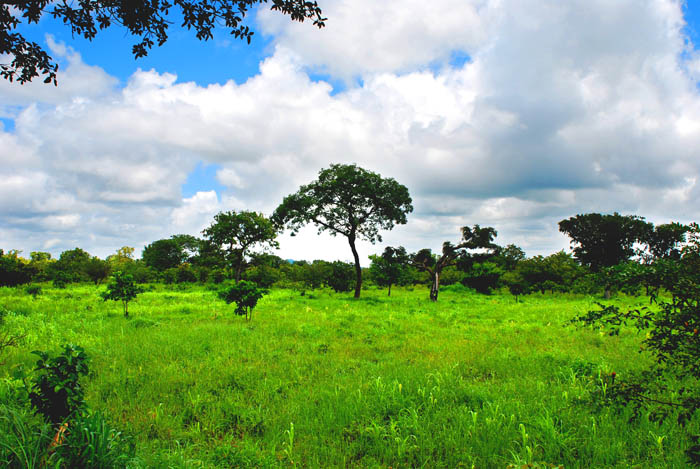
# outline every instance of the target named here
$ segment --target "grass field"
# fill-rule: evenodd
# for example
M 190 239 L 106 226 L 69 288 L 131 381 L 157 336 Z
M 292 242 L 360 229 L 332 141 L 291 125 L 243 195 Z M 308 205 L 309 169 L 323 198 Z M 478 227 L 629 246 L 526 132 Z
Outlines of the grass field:
M 131 320 L 123 318 L 119 303 L 101 301 L 98 287 L 80 286 L 61 290 L 48 287 L 35 300 L 21 289 L 0 288 L 0 306 L 7 311 L 4 328 L 16 334 L 27 334 L 19 347 L 6 349 L 1 358 L 2 397 L 17 383 L 9 377 L 17 367 L 32 368 L 36 359 L 31 350 L 57 351 L 65 342 L 81 345 L 91 358 L 91 372 L 84 384 L 89 407 L 102 411 L 114 426 L 133 436 L 137 445 L 132 467 L 446 467 L 502 468 L 530 464 L 534 467 L 688 467 L 682 450 L 689 445 L 687 433 L 700 433 L 697 418 L 685 432 L 670 418 L 663 425 L 650 421 L 647 415 L 631 421 L 629 409 L 595 408 L 587 398 L 614 370 L 620 378 L 643 367 L 650 358 L 638 353 L 641 338 L 631 330 L 611 338 L 596 330 L 565 326 L 569 318 L 593 308 L 598 298 L 558 295 L 531 295 L 516 304 L 510 295 L 483 296 L 465 291 L 443 291 L 437 304 L 429 302 L 427 289 L 383 291 L 368 289 L 361 300 L 320 290 L 303 296 L 294 291 L 274 290 L 260 301 L 250 323 L 232 314 L 234 308 L 216 299 L 215 292 L 198 286 L 180 290 L 157 286 L 130 303 Z M 647 304 L 647 298 L 615 298 L 620 304 Z

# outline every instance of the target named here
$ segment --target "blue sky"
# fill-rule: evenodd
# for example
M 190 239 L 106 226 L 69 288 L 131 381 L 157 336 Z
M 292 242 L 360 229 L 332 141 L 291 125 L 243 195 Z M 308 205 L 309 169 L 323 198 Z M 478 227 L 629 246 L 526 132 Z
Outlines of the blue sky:
M 700 1 L 612 2 L 521 0 L 437 0 L 429 11 L 417 0 L 404 0 L 400 9 L 372 0 L 326 0 L 320 3 L 329 22 L 323 30 L 297 23 L 264 8 L 248 17 L 256 33 L 250 45 L 216 29 L 214 40 L 199 42 L 192 32 L 171 26 L 168 43 L 136 61 L 130 51 L 135 40 L 116 27 L 100 32 L 93 42 L 73 37 L 61 23 L 47 17 L 21 31 L 51 49 L 61 66 L 58 86 L 0 84 L 0 161 L 5 172 L 0 175 L 0 236 L 10 249 L 62 251 L 78 245 L 102 257 L 127 244 L 140 249 L 151 241 L 180 232 L 199 234 L 218 210 L 255 210 L 270 213 L 283 197 L 333 162 L 353 162 L 408 185 L 416 208 L 407 225 L 386 234 L 386 243 L 414 250 L 456 240 L 461 225 L 493 225 L 499 232 L 498 242 L 520 244 L 528 254 L 546 254 L 569 246 L 556 227 L 559 219 L 589 211 L 636 213 L 656 222 L 698 220 L 700 168 L 700 95 L 700 55 L 686 46 L 700 44 Z M 294 239 L 282 238 L 281 257 L 304 258 L 310 250 L 320 259 L 350 258 L 342 241 L 318 236 L 313 228 Z M 382 246 L 364 245 L 365 254 L 382 251 Z

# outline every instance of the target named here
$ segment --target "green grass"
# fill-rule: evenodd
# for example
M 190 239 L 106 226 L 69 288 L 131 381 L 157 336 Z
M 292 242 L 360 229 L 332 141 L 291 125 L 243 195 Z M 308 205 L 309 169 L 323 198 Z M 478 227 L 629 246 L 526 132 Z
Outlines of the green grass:
M 36 359 L 31 350 L 56 350 L 67 341 L 83 346 L 91 359 L 91 372 L 85 383 L 87 404 L 107 417 L 113 426 L 134 437 L 137 445 L 133 467 L 470 467 L 483 468 L 530 464 L 572 467 L 687 467 L 683 449 L 690 444 L 685 432 L 700 433 L 697 418 L 684 432 L 672 419 L 662 424 L 651 422 L 646 414 L 633 421 L 628 409 L 594 408 L 586 401 L 597 382 L 614 370 L 620 378 L 645 366 L 650 358 L 638 353 L 640 338 L 631 329 L 614 338 L 595 330 L 564 327 L 569 319 L 594 307 L 597 298 L 560 295 L 531 295 L 516 304 L 510 295 L 483 296 L 458 290 L 442 292 L 438 303 L 429 302 L 427 289 L 382 291 L 366 290 L 360 300 L 319 290 L 303 297 L 294 291 L 274 290 L 257 304 L 251 323 L 233 315 L 234 307 L 217 300 L 214 292 L 201 287 L 174 289 L 157 286 L 130 303 L 131 320 L 123 319 L 119 303 L 101 301 L 98 287 L 81 286 L 60 290 L 46 286 L 35 300 L 21 289 L 0 288 L 0 307 L 6 309 L 5 329 L 26 335 L 18 348 L 7 349 L 0 358 L 5 387 L 13 384 L 9 377 L 17 366 L 31 369 Z M 624 305 L 646 304 L 647 298 L 616 298 Z

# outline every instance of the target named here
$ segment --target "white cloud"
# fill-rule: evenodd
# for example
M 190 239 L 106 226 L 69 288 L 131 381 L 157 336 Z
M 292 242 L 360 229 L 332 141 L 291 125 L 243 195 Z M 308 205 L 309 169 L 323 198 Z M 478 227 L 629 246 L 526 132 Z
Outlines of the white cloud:
M 347 79 L 374 73 L 410 71 L 416 67 L 425 67 L 433 63 L 447 63 L 453 51 L 472 53 L 488 41 L 491 25 L 497 20 L 500 0 L 435 0 L 428 4 L 419 0 L 386 1 L 378 2 L 374 0 L 328 0 L 323 3 L 324 16 L 328 17 L 327 27 L 319 31 L 306 24 L 293 23 L 280 15 L 265 9 L 259 9 L 258 20 L 264 33 L 273 35 L 277 44 L 283 44 L 297 51 L 305 63 L 337 76 Z
M 51 47 L 69 58 L 58 90 L 0 86 L 0 101 L 14 104 L 15 130 L 0 132 L 0 161 L 4 166 L 0 183 L 0 237 L 11 247 L 30 250 L 49 245 L 55 250 L 80 246 L 102 256 L 125 244 L 138 247 L 179 232 L 198 234 L 219 210 L 253 210 L 271 213 L 284 196 L 314 179 L 320 169 L 334 163 L 353 162 L 409 186 L 416 208 L 407 225 L 386 234 L 385 244 L 402 244 L 413 250 L 458 240 L 460 225 L 494 225 L 499 231 L 497 242 L 521 244 L 529 254 L 546 253 L 568 246 L 555 224 L 563 218 L 589 211 L 636 213 L 660 222 L 697 220 L 700 126 L 697 56 L 686 51 L 681 4 L 676 1 L 527 1 L 439 2 L 425 11 L 424 4 L 336 0 L 323 7 L 329 26 L 321 31 L 261 13 L 263 30 L 276 34 L 279 44 L 247 82 L 205 86 L 178 82 L 174 74 L 137 70 L 121 90 L 101 69 L 83 64 L 78 54 L 57 43 Z M 300 237 L 282 239 L 281 257 L 349 258 L 345 239 L 315 236 L 311 228 Z M 203 190 L 183 200 L 180 188 L 199 161 L 221 165 L 215 179 L 227 188 L 224 194 Z M 342 78 L 361 76 L 363 82 L 334 95 L 331 85 L 309 78 L 309 67 L 319 67 Z M 472 61 L 454 68 L 445 64 L 453 50 L 467 51 Z M 363 244 L 362 257 L 383 248 Z

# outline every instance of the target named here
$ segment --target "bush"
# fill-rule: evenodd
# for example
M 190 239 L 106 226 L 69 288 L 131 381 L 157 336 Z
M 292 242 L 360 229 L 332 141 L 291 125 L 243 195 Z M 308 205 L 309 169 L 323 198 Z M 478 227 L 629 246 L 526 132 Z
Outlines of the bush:
M 84 407 L 84 394 L 79 381 L 80 377 L 88 373 L 88 360 L 83 348 L 69 344 L 64 346 L 63 352 L 55 357 L 50 357 L 48 353 L 40 351 L 32 352 L 40 357 L 34 370 L 38 373 L 38 377 L 29 394 L 30 401 L 37 411 L 53 424 L 60 424 L 73 414 Z
M 466 286 L 472 288 L 478 292 L 484 294 L 489 294 L 498 287 L 500 278 L 504 271 L 494 263 L 488 262 L 482 263 L 475 263 L 469 271 L 463 276 L 462 283 Z
M 242 280 L 241 281 L 220 291 L 218 296 L 229 304 L 235 302 L 237 306 L 235 312 L 237 315 L 245 315 L 247 320 L 252 319 L 252 311 L 261 297 L 268 291 L 260 288 L 253 282 Z
M 25 292 L 30 295 L 31 295 L 35 300 L 38 295 L 40 295 L 42 291 L 41 286 L 37 285 L 30 285 L 25 288 Z
M 652 418 L 662 420 L 673 415 L 682 427 L 700 412 L 700 229 L 695 225 L 688 245 L 683 248 L 681 257 L 673 271 L 673 278 L 665 278 L 669 273 L 663 273 L 664 278 L 658 278 L 658 284 L 664 285 L 672 296 L 672 301 L 659 301 L 659 311 L 653 311 L 645 307 L 623 311 L 615 305 L 606 306 L 599 304 L 600 308 L 574 318 L 572 322 L 607 328 L 610 335 L 618 335 L 621 327 L 629 323 L 640 331 L 646 331 L 641 347 L 654 358 L 654 363 L 638 376 L 615 381 L 615 373 L 611 376 L 604 392 L 598 393 L 604 403 L 633 407 L 636 416 L 642 408 L 648 409 Z M 686 453 L 693 465 L 700 465 L 700 435 L 691 435 L 696 444 L 687 449 Z
M 326 281 L 327 285 L 337 293 L 340 292 L 347 292 L 353 290 L 356 282 L 355 273 L 355 269 L 354 265 L 340 261 L 336 261 L 330 264 L 330 270 L 329 275 Z
M 107 286 L 107 290 L 100 294 L 104 301 L 110 300 L 121 301 L 123 306 L 124 316 L 128 318 L 128 303 L 135 298 L 139 293 L 143 292 L 143 288 L 135 285 L 133 277 L 129 274 L 127 274 L 117 271 L 112 276 L 111 280 Z

